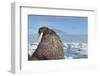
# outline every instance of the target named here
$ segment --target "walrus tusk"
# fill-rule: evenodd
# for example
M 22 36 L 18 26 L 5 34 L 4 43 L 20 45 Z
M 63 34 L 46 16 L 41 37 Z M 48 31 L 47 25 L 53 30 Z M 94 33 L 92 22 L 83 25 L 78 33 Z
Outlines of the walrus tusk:
M 38 43 L 40 43 L 43 35 L 43 32 L 42 32 L 39 37 Z

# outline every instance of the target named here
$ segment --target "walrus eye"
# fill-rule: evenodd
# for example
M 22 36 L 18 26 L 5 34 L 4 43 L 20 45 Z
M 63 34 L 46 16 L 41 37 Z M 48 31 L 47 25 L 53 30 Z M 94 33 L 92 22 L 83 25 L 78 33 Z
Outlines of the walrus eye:
M 39 37 L 38 43 L 40 43 L 43 35 L 43 33 L 42 31 Z

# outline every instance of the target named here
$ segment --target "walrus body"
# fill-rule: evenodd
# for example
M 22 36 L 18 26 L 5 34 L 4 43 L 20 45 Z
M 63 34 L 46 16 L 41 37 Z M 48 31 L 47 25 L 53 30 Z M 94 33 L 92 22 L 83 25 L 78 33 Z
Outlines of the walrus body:
M 39 30 L 39 34 L 43 33 L 41 40 L 39 43 L 39 44 L 35 52 L 33 53 L 32 58 L 34 60 L 49 60 L 60 59 L 64 59 L 64 53 L 62 41 L 61 42 L 60 37 L 56 34 L 57 33 L 53 31 L 53 30 L 46 27 L 41 27 Z

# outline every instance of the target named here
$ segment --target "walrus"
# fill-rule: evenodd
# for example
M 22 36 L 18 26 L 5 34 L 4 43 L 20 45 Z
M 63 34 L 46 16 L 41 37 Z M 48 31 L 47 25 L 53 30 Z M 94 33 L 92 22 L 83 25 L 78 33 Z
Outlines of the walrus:
M 35 60 L 51 60 L 60 59 L 64 59 L 64 51 L 63 44 L 60 38 L 55 31 L 49 28 L 44 26 L 45 27 L 40 27 L 38 32 L 39 34 L 40 40 L 39 38 L 39 43 L 36 50 L 35 51 L 32 56 L 32 59 Z

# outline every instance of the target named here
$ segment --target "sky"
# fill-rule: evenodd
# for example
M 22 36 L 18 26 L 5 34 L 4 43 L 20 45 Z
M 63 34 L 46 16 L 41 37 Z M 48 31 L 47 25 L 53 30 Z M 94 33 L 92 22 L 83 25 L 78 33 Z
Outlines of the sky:
M 38 29 L 43 26 L 46 26 L 52 29 L 56 29 L 66 32 L 68 34 L 87 34 L 88 32 L 88 17 L 84 17 L 72 16 L 50 16 L 36 15 L 29 15 L 28 18 L 28 28 L 29 34 L 31 34 L 38 33 Z

